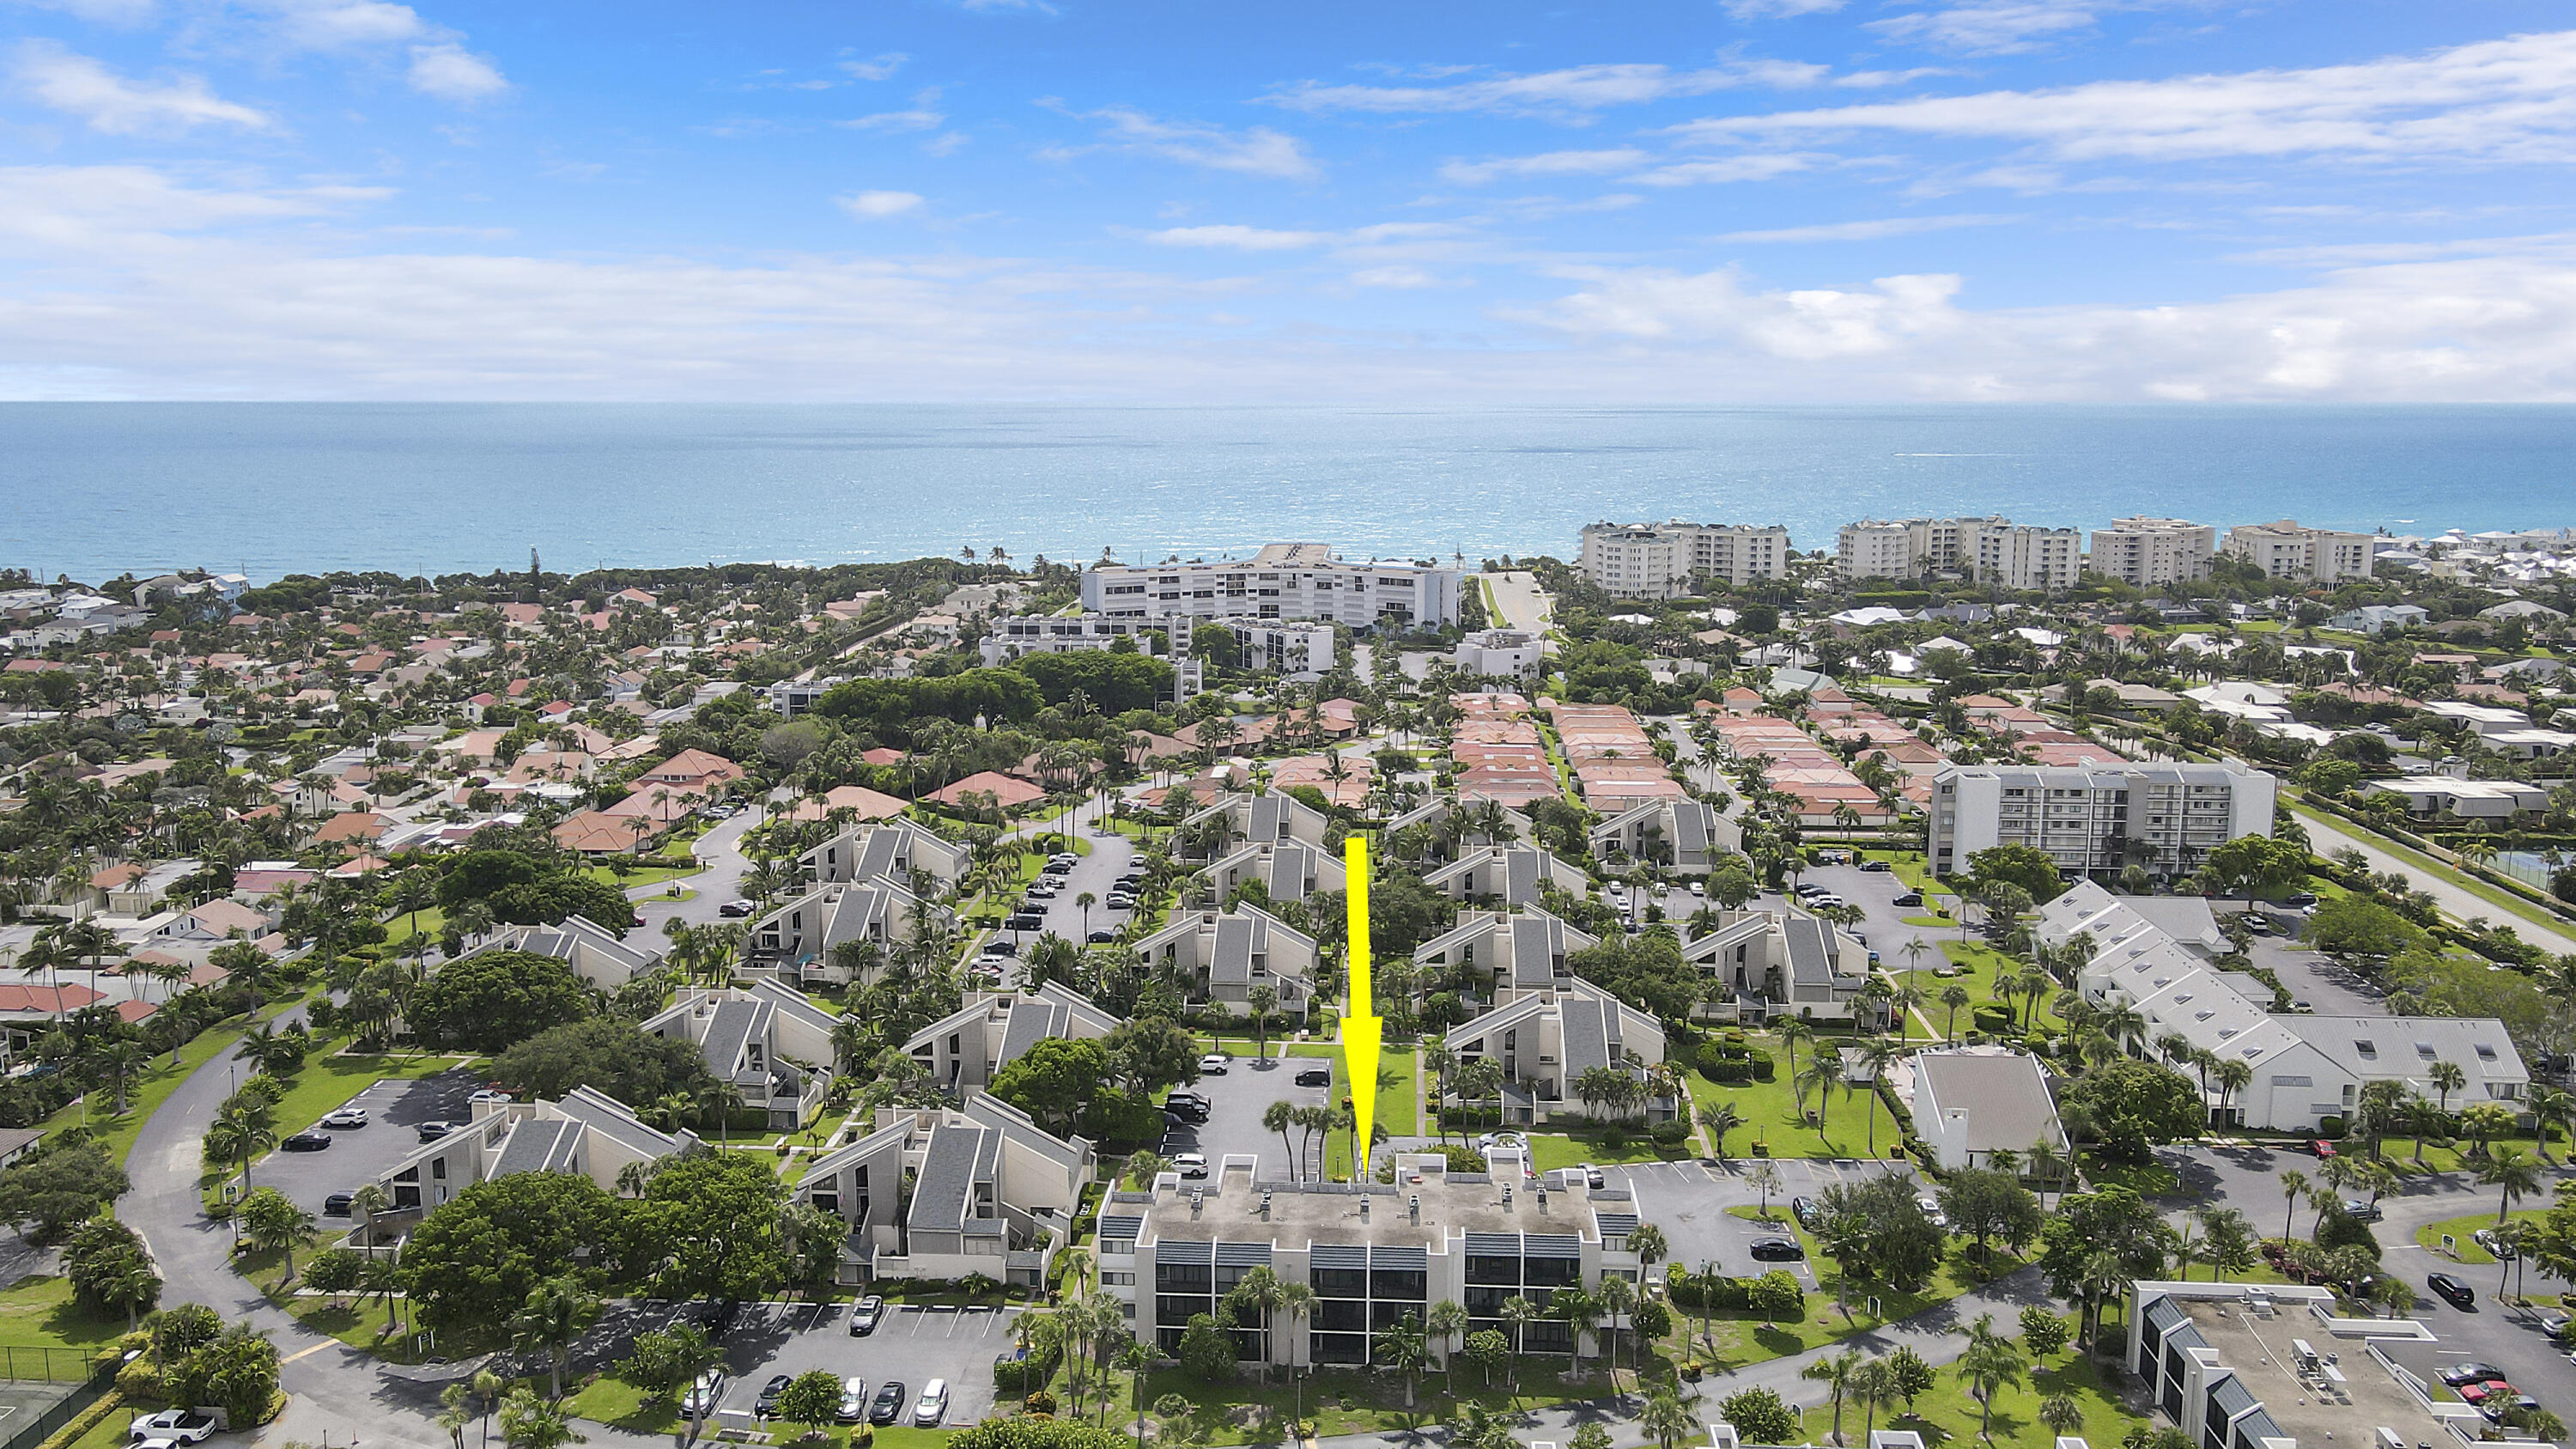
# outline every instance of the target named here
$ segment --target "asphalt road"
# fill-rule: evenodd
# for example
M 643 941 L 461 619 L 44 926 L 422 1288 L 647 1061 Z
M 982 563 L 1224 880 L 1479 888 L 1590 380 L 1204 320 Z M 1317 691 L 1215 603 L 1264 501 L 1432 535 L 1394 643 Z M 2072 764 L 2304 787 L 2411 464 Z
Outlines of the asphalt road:
M 2393 871 L 2406 875 L 2412 888 L 2430 893 L 2442 912 L 2463 921 L 2481 917 L 2497 926 L 2511 926 L 2522 939 L 2557 954 L 2576 952 L 2576 928 L 2553 928 L 2533 923 L 2395 855 L 2364 832 L 2327 816 L 2293 808 L 2308 831 L 2312 847 L 2318 854 L 2330 857 L 2346 849 L 2357 849 L 2367 858 L 2371 871 L 2382 873 Z
M 1210 1121 L 1194 1128 L 1174 1126 L 1166 1137 L 1167 1151 L 1199 1151 L 1209 1158 L 1212 1173 L 1225 1155 L 1252 1153 L 1260 1159 L 1256 1181 L 1289 1181 L 1289 1148 L 1277 1133 L 1262 1128 L 1260 1117 L 1271 1101 L 1286 1100 L 1301 1106 L 1327 1104 L 1330 1087 L 1295 1087 L 1295 1074 L 1309 1067 L 1330 1067 L 1327 1058 L 1279 1056 L 1276 1042 L 1266 1063 L 1247 1057 L 1235 1057 L 1224 1075 L 1203 1075 L 1193 1088 L 1210 1102 Z M 1311 1144 L 1303 1144 L 1304 1133 L 1292 1130 L 1290 1140 L 1310 1148 L 1298 1172 L 1311 1175 L 1324 1149 L 1325 1136 L 1317 1133 Z
M 319 1129 L 332 1139 L 332 1148 L 317 1152 L 275 1151 L 253 1167 L 253 1185 L 278 1188 L 303 1208 L 320 1216 L 326 1196 L 336 1192 L 352 1192 L 389 1170 L 421 1147 L 415 1128 L 428 1121 L 463 1122 L 471 1116 L 466 1100 L 479 1084 L 473 1073 L 456 1070 L 412 1081 L 391 1078 L 360 1091 L 349 1104 L 370 1111 L 370 1124 L 358 1129 Z M 325 1219 L 324 1228 L 346 1230 L 346 1219 Z

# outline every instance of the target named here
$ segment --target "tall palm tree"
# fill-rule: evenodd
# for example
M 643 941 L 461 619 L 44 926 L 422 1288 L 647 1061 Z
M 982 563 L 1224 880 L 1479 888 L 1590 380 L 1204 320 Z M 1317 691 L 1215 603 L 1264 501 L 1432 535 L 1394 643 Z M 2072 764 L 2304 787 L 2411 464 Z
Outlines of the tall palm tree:
M 1518 1369 L 1529 1329 L 1547 1315 L 1533 1300 L 1524 1295 L 1516 1294 L 1505 1299 L 1500 1308 L 1500 1316 L 1509 1331 L 1511 1350 L 1511 1390 L 1516 1397 Z
M 1580 1343 L 1585 1329 L 1596 1321 L 1599 1315 L 1599 1304 L 1594 1296 L 1577 1287 L 1559 1287 L 1552 1293 L 1548 1306 L 1550 1316 L 1562 1319 L 1568 1323 L 1571 1347 L 1569 1353 L 1569 1373 L 1579 1369 Z
M 2530 1160 L 2516 1147 L 2499 1147 L 2493 1151 L 2487 1163 L 2479 1170 L 2478 1179 L 2482 1184 L 2499 1187 L 2500 1193 L 2497 1225 L 2504 1225 L 2514 1203 L 2539 1189 L 2541 1178 L 2538 1165 Z
M 1459 1339 L 1469 1328 L 1469 1319 L 1463 1306 L 1454 1300 L 1444 1299 L 1429 1306 L 1425 1324 L 1426 1331 L 1438 1349 L 1448 1391 L 1455 1397 L 1454 1364 Z
M 573 1342 L 596 1320 L 603 1302 L 568 1275 L 544 1280 L 532 1291 L 509 1325 L 515 1347 L 542 1347 L 549 1353 L 550 1397 L 559 1400 L 562 1395 L 562 1380 Z
M 2284 1238 L 2294 1237 L 2295 1207 L 2310 1188 L 2310 1180 L 2305 1172 L 2295 1169 L 2282 1172 L 2278 1178 L 2288 1204 L 2285 1216 Z
M 1800 1370 L 1800 1378 L 1828 1385 L 1831 1395 L 1833 1420 L 1831 1434 L 1835 1444 L 1843 1444 L 1842 1413 L 1844 1400 L 1854 1371 L 1863 1360 L 1857 1348 L 1846 1348 L 1840 1353 L 1815 1360 Z
M 1428 1364 L 1427 1338 L 1419 1318 L 1408 1310 L 1396 1324 L 1377 1333 L 1371 1357 L 1374 1363 L 1403 1373 L 1405 1382 L 1405 1407 L 1408 1413 L 1416 1406 L 1416 1378 Z
M 1958 1375 L 1971 1386 L 1981 1405 L 1981 1437 L 1991 1442 L 1991 1416 L 1995 1395 L 2002 1387 L 2017 1380 L 2026 1372 L 2027 1362 L 2012 1340 L 1994 1330 L 1992 1313 L 1982 1314 L 1969 1329 L 1969 1341 L 1957 1364 Z
M 1304 1340 L 1302 1325 L 1312 1317 L 1318 1299 L 1309 1285 L 1292 1282 L 1284 1285 L 1281 1307 L 1289 1322 L 1290 1338 L 1288 1361 L 1293 1391 L 1292 1414 L 1302 1420 L 1302 1376 L 1298 1370 L 1298 1347 Z
M 1697 1419 L 1669 1388 L 1661 1388 L 1652 1395 L 1640 1416 L 1639 1427 L 1658 1444 L 1659 1449 L 1674 1449 L 1683 1439 L 1698 1433 Z
M 1268 1368 L 1274 1354 L 1270 1347 L 1274 1317 L 1284 1304 L 1284 1286 L 1274 1271 L 1265 1266 L 1253 1267 L 1228 1295 L 1228 1300 L 1237 1307 L 1241 1316 L 1249 1320 L 1247 1325 L 1259 1334 L 1262 1342 L 1261 1369 L 1263 1380 L 1266 1385 Z

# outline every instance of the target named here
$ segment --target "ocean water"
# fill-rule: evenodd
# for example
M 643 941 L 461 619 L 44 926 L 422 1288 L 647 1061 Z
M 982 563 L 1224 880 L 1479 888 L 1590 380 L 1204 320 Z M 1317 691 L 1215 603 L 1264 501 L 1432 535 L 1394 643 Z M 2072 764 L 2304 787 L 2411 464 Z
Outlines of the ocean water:
M 2084 527 L 2139 512 L 2225 524 L 2291 517 L 2312 525 L 2403 533 L 2576 525 L 2576 407 L 2009 407 L 1123 408 L 1022 406 L 0 403 L 0 564 L 86 579 L 180 567 L 241 571 L 258 580 L 345 567 L 427 573 L 525 567 L 532 546 L 550 569 L 768 559 L 823 564 L 1006 548 L 1015 559 L 1217 557 L 1288 539 L 1325 542 L 1356 556 L 1573 554 L 1580 525 L 1606 517 L 1787 524 L 1798 548 L 1831 548 L 1838 525 L 1862 517 L 2004 513 L 2018 521 Z

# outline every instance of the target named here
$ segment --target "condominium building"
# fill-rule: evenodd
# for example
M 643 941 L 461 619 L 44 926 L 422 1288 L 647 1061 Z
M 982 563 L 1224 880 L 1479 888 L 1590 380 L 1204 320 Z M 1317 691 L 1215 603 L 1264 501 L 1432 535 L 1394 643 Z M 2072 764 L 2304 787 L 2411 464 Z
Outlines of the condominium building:
M 1845 579 L 1914 578 L 1929 572 L 1962 572 L 2012 588 L 2033 590 L 2072 587 L 2080 564 L 2081 536 L 2077 530 L 2014 524 L 1999 517 L 1859 521 L 1845 526 L 1838 533 L 1837 569 Z
M 1160 633 L 1165 640 L 1159 656 L 1174 668 L 1174 688 L 1168 703 L 1184 703 L 1201 693 L 1202 663 L 1190 653 L 1193 619 L 1156 614 L 1116 615 L 1087 611 L 1078 614 L 1010 616 L 993 620 L 979 646 L 983 664 L 992 668 L 1024 655 L 1108 651 L 1127 640 L 1138 652 L 1155 653 L 1150 634 Z
M 1784 576 L 1792 547 L 1785 527 L 1701 524 L 1675 520 L 1662 524 L 1596 522 L 1581 530 L 1579 563 L 1587 580 L 1618 598 L 1663 599 L 1696 592 L 1704 580 L 1718 580 L 1737 585 Z
M 1586 1190 L 1580 1172 L 1548 1172 L 1531 1183 L 1518 1150 L 1496 1148 L 1489 1173 L 1452 1173 L 1440 1153 L 1395 1153 L 1393 1185 L 1257 1182 L 1254 1156 L 1227 1155 L 1212 1182 L 1185 1182 L 1173 1171 L 1158 1174 L 1150 1191 L 1113 1191 L 1099 1212 L 1097 1258 L 1105 1291 L 1131 1305 L 1136 1339 L 1170 1356 L 1193 1316 L 1216 1314 L 1229 1293 L 1256 1267 L 1313 1291 L 1312 1311 L 1241 1320 L 1234 1334 L 1237 1359 L 1266 1364 L 1360 1366 L 1382 1351 L 1383 1331 L 1444 1301 L 1464 1306 L 1471 1330 L 1501 1332 L 1519 1354 L 1578 1352 L 1577 1325 L 1549 1315 L 1516 1328 L 1503 1311 L 1514 1296 L 1547 1306 L 1560 1287 L 1596 1293 L 1604 1275 L 1638 1279 L 1642 1266 L 1628 1244 L 1641 1219 L 1632 1185 Z
M 2143 588 L 2153 588 L 2206 577 L 2216 545 L 2216 527 L 2184 520 L 2141 516 L 2120 519 L 2091 533 L 2090 571 Z
M 1093 1175 L 1095 1152 L 1087 1138 L 1054 1136 L 1016 1108 L 982 1091 L 970 1091 L 958 1107 L 882 1107 L 875 1130 L 812 1162 L 797 1180 L 796 1200 L 841 1217 L 849 1227 L 836 1280 L 844 1284 L 911 1278 L 954 1280 L 976 1273 L 1016 1287 L 1042 1286 L 1055 1254 L 1071 1241 L 1075 1212 Z
M 2077 766 L 1951 766 L 1939 772 L 1932 787 L 1930 862 L 1938 874 L 1968 873 L 1974 853 L 2003 844 L 2025 845 L 2046 851 L 2066 873 L 2115 872 L 2132 863 L 2170 876 L 2189 873 L 2226 840 L 2271 832 L 2277 781 L 2270 774 L 2230 764 L 2182 764 L 2097 768 Z
M 2304 528 L 2289 519 L 2263 524 L 2230 527 L 2224 549 L 2227 555 L 2260 568 L 2268 577 L 2322 583 L 2371 576 L 2376 544 L 2371 534 Z
M 1545 647 L 1542 636 L 1526 631 L 1497 628 L 1466 634 L 1454 648 L 1451 661 L 1461 672 L 1478 677 L 1534 678 L 1540 669 Z
M 1330 624 L 1269 623 L 1258 620 L 1228 620 L 1225 625 L 1236 641 L 1239 667 L 1260 672 L 1275 672 L 1296 680 L 1315 680 L 1333 668 L 1338 659 L 1338 638 Z
M 1443 627 L 1457 623 L 1461 572 L 1426 562 L 1339 559 L 1323 544 L 1297 543 L 1267 545 L 1252 560 L 1141 566 L 1101 564 L 1082 575 L 1083 609 L 1123 618 L 1178 614 L 1197 619 L 1313 619 L 1365 629 L 1383 623 L 1396 628 Z

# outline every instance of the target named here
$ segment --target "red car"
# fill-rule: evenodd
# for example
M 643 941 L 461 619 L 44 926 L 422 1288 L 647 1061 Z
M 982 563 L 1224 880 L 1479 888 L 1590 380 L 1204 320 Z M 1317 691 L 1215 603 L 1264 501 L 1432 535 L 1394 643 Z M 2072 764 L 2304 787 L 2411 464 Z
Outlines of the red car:
M 2335 1158 L 2338 1154 L 2332 1143 L 2322 1139 L 2312 1141 L 2312 1149 L 2316 1157 L 2322 1160 Z

